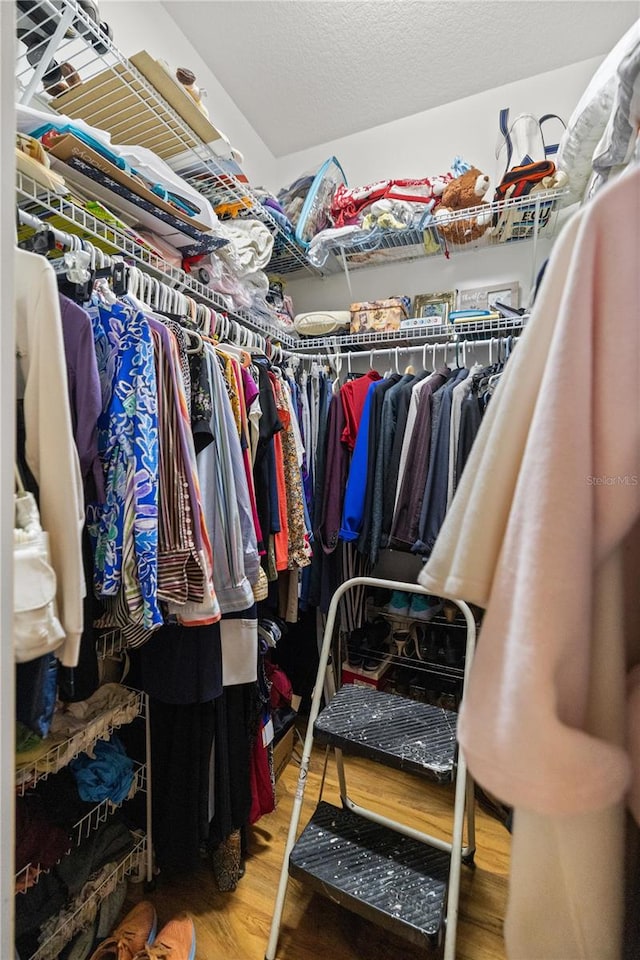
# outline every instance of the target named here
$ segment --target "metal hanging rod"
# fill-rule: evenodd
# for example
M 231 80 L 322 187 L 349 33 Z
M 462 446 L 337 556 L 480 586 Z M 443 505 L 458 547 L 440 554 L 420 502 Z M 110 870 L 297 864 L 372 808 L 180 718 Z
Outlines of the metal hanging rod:
M 468 349 L 497 346 L 517 340 L 518 334 L 496 336 L 481 340 L 462 340 L 454 338 L 443 342 L 433 342 L 421 344 L 414 344 L 385 348 L 360 351 L 328 352 L 328 359 L 335 360 L 353 362 L 354 360 L 378 357 L 397 356 L 401 354 L 422 352 L 425 359 L 430 351 L 434 358 L 437 350 L 442 350 L 446 352 L 453 349 L 464 353 Z

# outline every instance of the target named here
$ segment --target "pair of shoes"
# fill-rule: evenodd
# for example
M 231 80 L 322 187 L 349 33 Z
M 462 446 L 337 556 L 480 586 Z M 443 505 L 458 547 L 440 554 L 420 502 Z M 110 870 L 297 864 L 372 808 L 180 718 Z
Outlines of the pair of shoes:
M 431 621 L 443 608 L 443 603 L 435 598 L 424 594 L 413 594 L 412 597 L 409 611 L 409 615 L 412 619 L 427 622 Z
M 389 615 L 427 622 L 443 609 L 443 603 L 425 594 L 410 593 L 401 591 L 393 591 L 386 608 Z
M 196 952 L 196 938 L 193 920 L 188 914 L 182 914 L 169 921 L 157 935 L 157 916 L 153 905 L 147 901 L 141 901 L 132 909 L 114 929 L 110 937 L 102 942 L 89 960 L 195 960 Z
M 354 667 L 359 667 L 369 672 L 375 670 L 387 654 L 386 640 L 392 628 L 383 618 L 379 617 L 370 622 L 366 622 L 362 627 L 352 631 L 347 640 L 347 659 L 349 664 Z
M 391 597 L 386 605 L 386 610 L 390 615 L 400 617 L 408 617 L 411 599 L 410 594 L 405 592 L 394 590 L 391 595 Z

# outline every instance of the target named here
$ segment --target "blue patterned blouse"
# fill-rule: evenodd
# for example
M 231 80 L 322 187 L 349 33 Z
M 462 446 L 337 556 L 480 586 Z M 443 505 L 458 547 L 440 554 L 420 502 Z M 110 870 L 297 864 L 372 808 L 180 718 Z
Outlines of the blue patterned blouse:
M 132 621 L 152 630 L 164 622 L 157 600 L 158 517 L 158 435 L 157 390 L 151 332 L 143 314 L 120 303 L 108 307 L 101 305 L 91 311 L 98 367 L 102 391 L 102 413 L 98 422 L 98 446 L 105 477 L 106 503 L 92 505 L 88 512 L 88 526 L 95 548 L 94 580 L 97 596 L 114 598 L 121 589 Z

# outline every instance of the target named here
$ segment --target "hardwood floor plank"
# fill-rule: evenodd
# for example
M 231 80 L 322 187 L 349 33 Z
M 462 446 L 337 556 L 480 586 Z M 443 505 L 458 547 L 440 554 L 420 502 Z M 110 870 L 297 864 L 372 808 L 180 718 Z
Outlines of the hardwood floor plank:
M 234 893 L 219 893 L 209 864 L 205 863 L 193 876 L 170 882 L 160 881 L 151 897 L 162 923 L 181 910 L 188 910 L 194 917 L 197 933 L 197 960 L 264 960 L 275 895 L 298 774 L 298 766 L 291 762 L 278 782 L 278 808 L 251 829 L 246 872 Z M 420 960 L 421 951 L 306 889 L 300 882 L 290 880 L 278 948 L 277 960 L 363 960 L 364 956 L 382 960 Z M 476 806 L 477 853 L 475 870 L 463 867 L 458 935 L 457 960 L 505 960 L 502 925 L 506 901 L 509 860 L 509 835 L 503 826 Z M 347 759 L 348 786 L 353 799 L 417 828 L 447 838 L 451 831 L 454 791 L 361 759 Z M 306 824 L 318 798 L 324 751 L 315 751 L 308 777 L 301 826 Z M 340 800 L 334 763 L 330 761 L 325 783 L 324 798 L 335 803 Z M 131 896 L 137 900 L 144 895 L 139 887 Z

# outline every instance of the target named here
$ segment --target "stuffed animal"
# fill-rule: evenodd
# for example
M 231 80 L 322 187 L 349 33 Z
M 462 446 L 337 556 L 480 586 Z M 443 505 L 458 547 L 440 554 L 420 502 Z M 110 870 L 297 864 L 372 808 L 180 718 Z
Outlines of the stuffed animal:
M 487 203 L 487 209 L 467 218 L 454 219 L 452 215 L 468 208 L 473 208 L 482 204 L 490 183 L 489 177 L 473 167 L 446 185 L 441 202 L 434 214 L 436 225 L 443 238 L 455 244 L 464 244 L 479 239 L 488 229 L 492 217 L 490 205 Z

